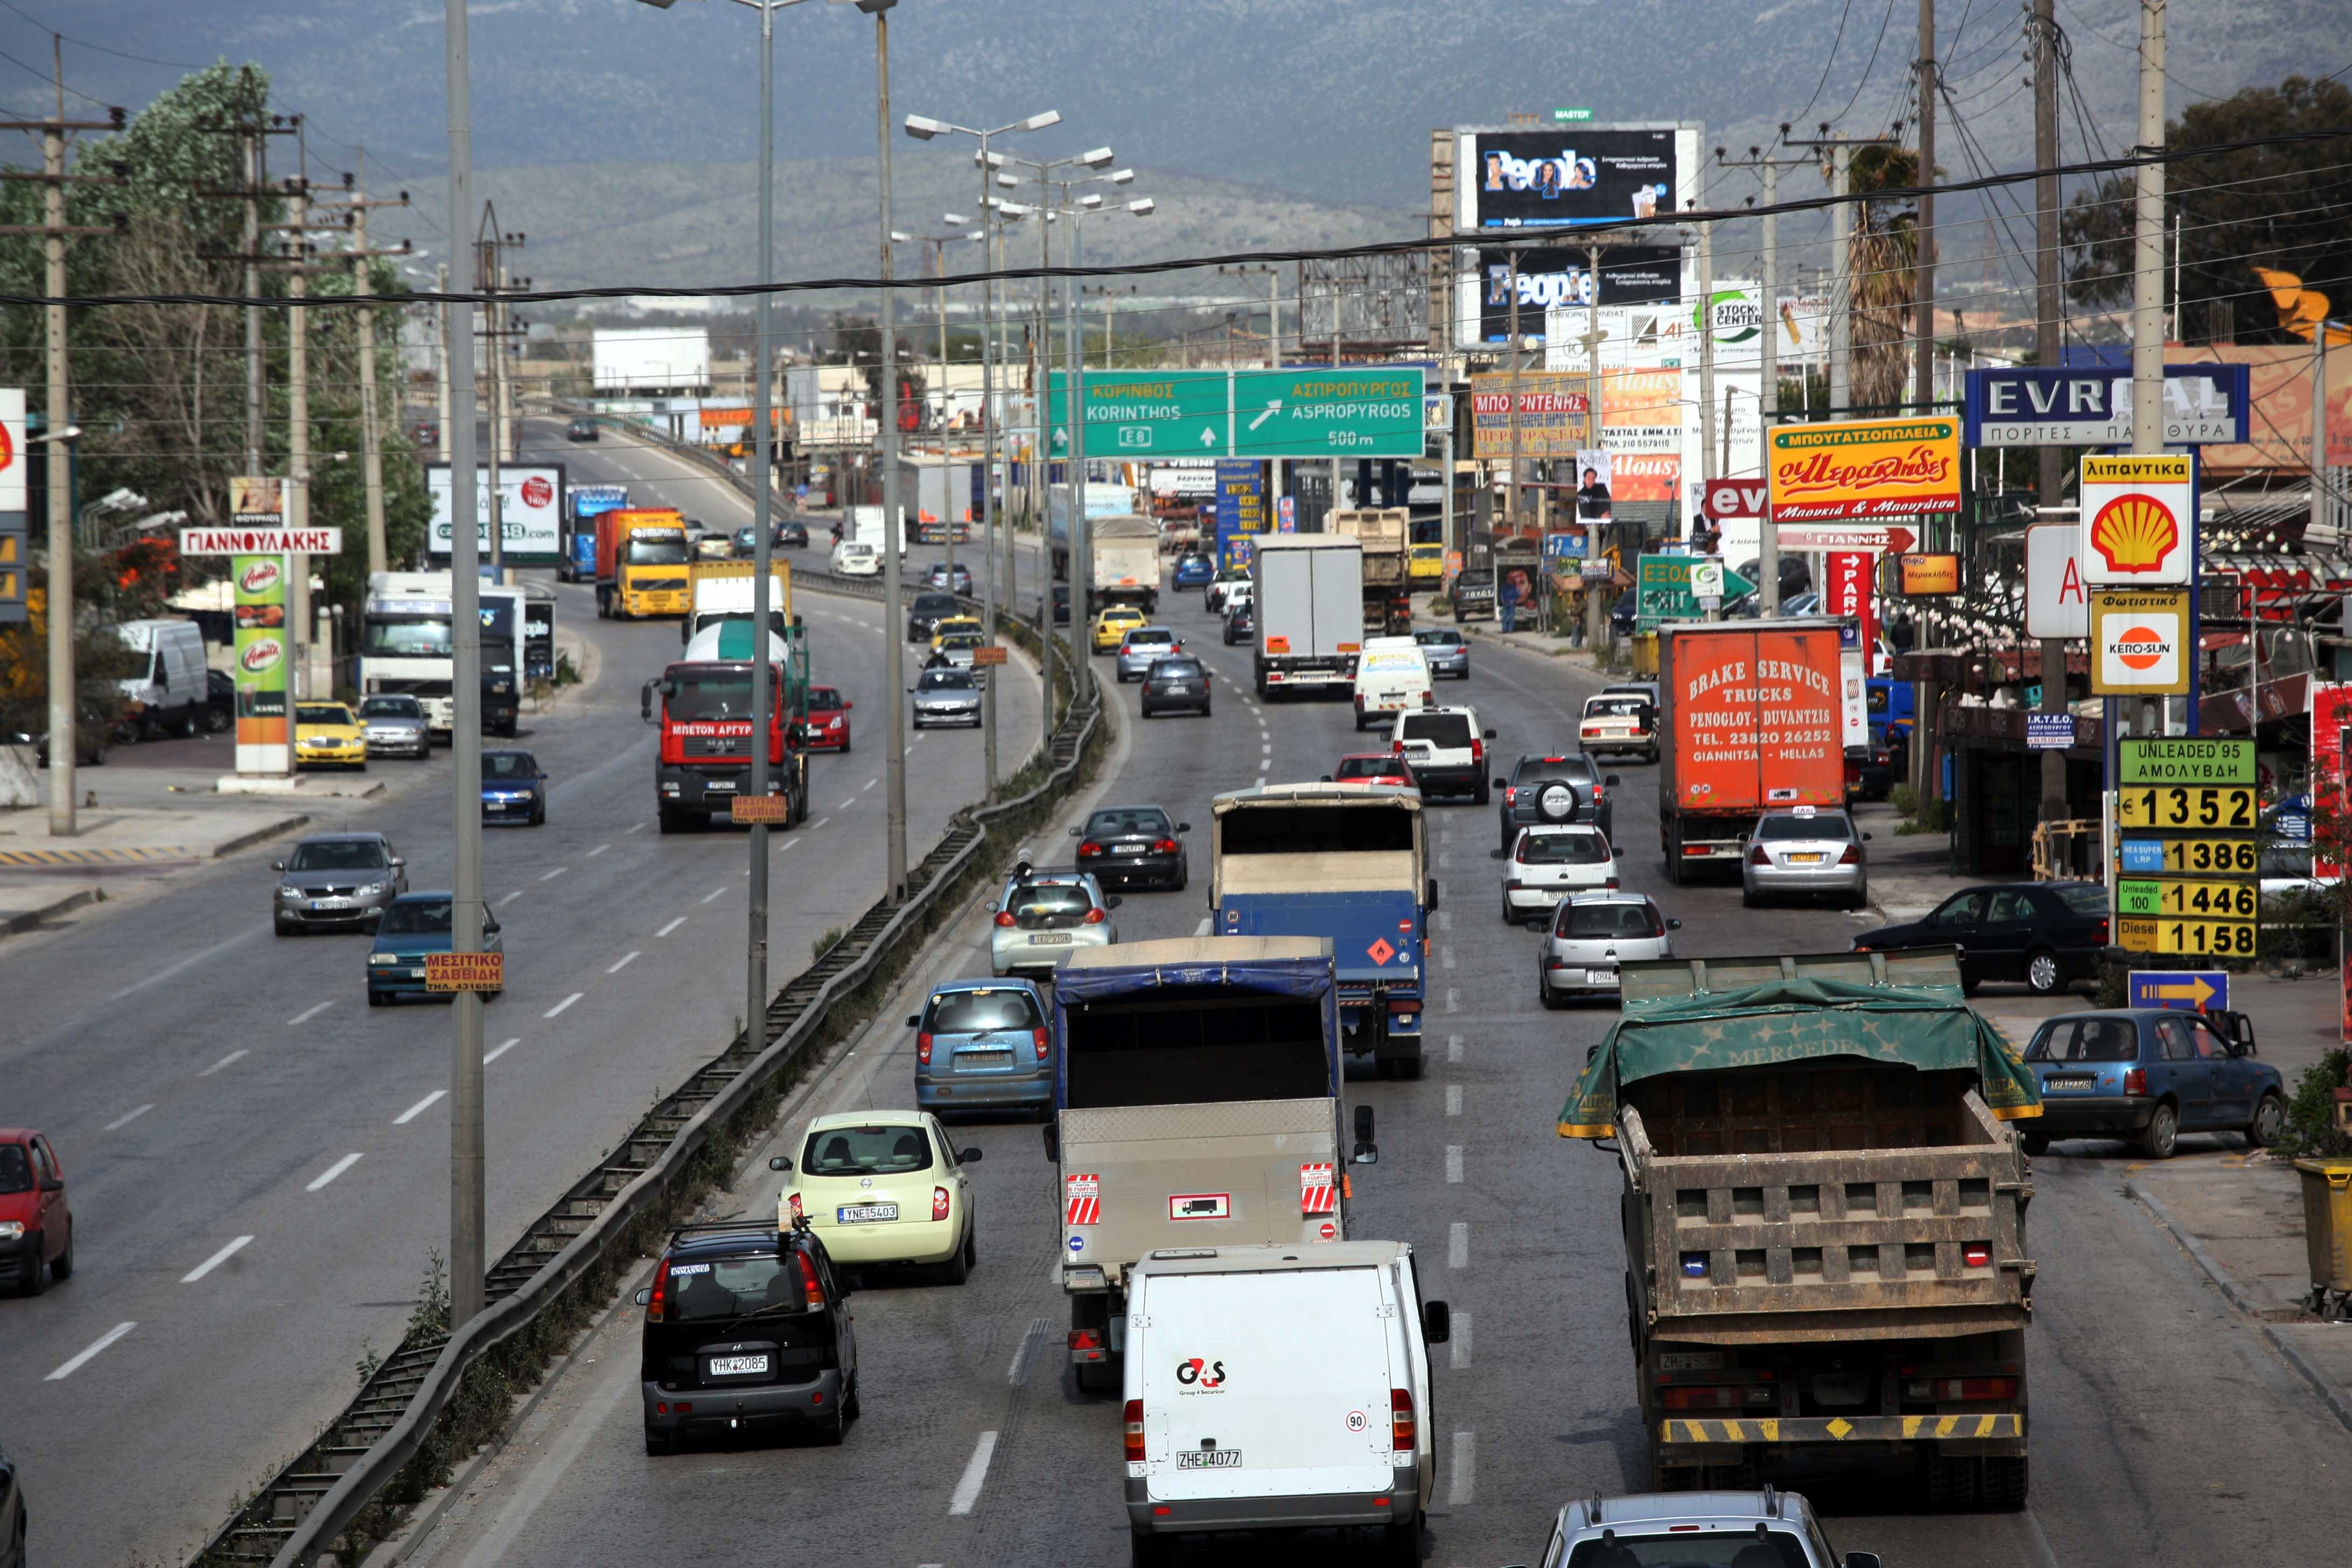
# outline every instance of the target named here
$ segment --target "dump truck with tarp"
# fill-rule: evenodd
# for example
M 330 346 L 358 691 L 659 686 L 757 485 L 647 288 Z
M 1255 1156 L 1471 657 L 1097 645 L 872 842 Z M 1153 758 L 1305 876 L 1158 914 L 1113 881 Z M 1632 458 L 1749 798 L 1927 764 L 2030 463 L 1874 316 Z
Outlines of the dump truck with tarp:
M 1638 962 L 1622 964 L 1622 1013 L 1605 1041 L 1593 1048 L 1559 1118 L 1560 1136 L 1613 1141 L 1622 1170 L 1628 1322 L 1655 1489 L 1738 1488 L 1840 1470 L 1917 1480 L 1934 1507 L 2021 1509 L 2027 1494 L 2027 1328 L 2035 1271 L 2025 1245 L 2028 1163 L 2004 1122 L 2041 1114 L 2034 1083 L 2000 1036 L 1964 1001 L 1954 949 L 1893 952 Z

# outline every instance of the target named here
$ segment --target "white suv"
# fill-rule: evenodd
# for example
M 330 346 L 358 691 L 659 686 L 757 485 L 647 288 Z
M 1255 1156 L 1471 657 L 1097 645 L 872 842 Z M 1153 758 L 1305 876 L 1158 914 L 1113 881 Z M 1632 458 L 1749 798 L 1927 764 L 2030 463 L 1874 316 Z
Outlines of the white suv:
M 1539 1561 L 1542 1568 L 1588 1568 L 1601 1564 L 1672 1563 L 1689 1568 L 1734 1568 L 1735 1564 L 1771 1563 L 1778 1568 L 1882 1568 L 1879 1554 L 1863 1552 L 1836 1552 L 1805 1497 L 1768 1487 L 1758 1492 L 1653 1494 L 1574 1501 L 1559 1510 L 1551 1537 Z
M 1495 730 L 1479 728 L 1475 710 L 1465 705 L 1409 710 L 1396 718 L 1391 750 L 1403 758 L 1418 788 L 1427 796 L 1442 793 L 1470 794 L 1476 805 L 1486 805 L 1490 798 L 1485 742 L 1496 739 Z

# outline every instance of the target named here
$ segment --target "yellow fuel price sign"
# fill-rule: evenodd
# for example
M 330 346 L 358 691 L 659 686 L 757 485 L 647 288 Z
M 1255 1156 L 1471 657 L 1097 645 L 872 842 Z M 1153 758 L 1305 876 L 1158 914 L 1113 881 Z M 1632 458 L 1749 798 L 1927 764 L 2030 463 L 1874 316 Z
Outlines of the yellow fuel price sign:
M 2257 792 L 2252 785 L 2146 785 L 2123 788 L 2117 795 L 2118 826 L 2125 828 L 2172 828 L 2253 834 L 2257 827 Z
M 2136 952 L 2166 954 L 2253 957 L 2256 951 L 2256 925 L 2251 921 L 2123 917 L 2116 921 L 2118 945 Z
M 2125 879 L 2117 881 L 2117 910 L 2126 918 L 2187 916 L 2206 919 L 2254 920 L 2259 909 L 2258 887 L 2254 882 L 2213 879 L 2155 880 Z
M 2151 835 L 2125 838 L 2120 845 L 2120 868 L 2124 874 L 2168 874 L 2209 877 L 2255 877 L 2259 864 L 2259 842 L 2253 836 L 2200 837 Z

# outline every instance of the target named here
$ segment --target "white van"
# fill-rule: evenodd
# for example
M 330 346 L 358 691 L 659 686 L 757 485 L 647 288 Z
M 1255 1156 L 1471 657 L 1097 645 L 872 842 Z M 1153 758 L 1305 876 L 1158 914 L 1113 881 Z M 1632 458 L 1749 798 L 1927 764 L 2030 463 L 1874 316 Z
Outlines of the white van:
M 1358 658 L 1353 685 L 1355 729 L 1387 723 L 1398 713 L 1421 710 L 1433 702 L 1432 676 L 1424 651 L 1412 636 L 1367 637 Z
M 178 619 L 152 619 L 121 623 L 114 628 L 123 643 L 140 657 L 145 668 L 120 683 L 130 703 L 129 721 L 166 730 L 184 736 L 196 734 L 208 697 L 207 668 L 201 634 L 194 622 Z
M 1126 1498 L 1137 1568 L 1162 1563 L 1179 1533 L 1342 1527 L 1380 1527 L 1390 1560 L 1418 1563 L 1423 1519 L 1436 1479 L 1428 1347 L 1450 1337 L 1450 1313 L 1444 1301 L 1420 1302 L 1412 1247 L 1391 1240 L 1155 1250 L 1129 1269 L 1124 1383 Z

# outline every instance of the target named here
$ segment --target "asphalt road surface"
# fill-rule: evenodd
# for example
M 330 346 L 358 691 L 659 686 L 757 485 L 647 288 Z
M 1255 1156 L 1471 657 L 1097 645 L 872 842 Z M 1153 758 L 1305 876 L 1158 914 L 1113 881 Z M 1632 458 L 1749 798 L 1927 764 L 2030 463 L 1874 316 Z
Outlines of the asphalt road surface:
M 1055 1184 L 1034 1125 L 985 1121 L 957 1131 L 987 1156 L 975 1167 L 980 1266 L 962 1288 L 878 1278 L 856 1297 L 864 1415 L 841 1448 L 750 1442 L 647 1458 L 636 1407 L 637 1310 L 624 1303 L 589 1341 L 509 1448 L 423 1545 L 435 1568 L 730 1558 L 788 1543 L 794 1555 L 858 1563 L 1124 1563 L 1127 1550 L 1117 1400 L 1076 1392 L 1065 1364 Z M 1472 1565 L 1535 1563 L 1556 1510 L 1570 1499 L 1644 1489 L 1648 1480 L 1625 1337 L 1614 1160 L 1553 1132 L 1569 1082 L 1614 1009 L 1541 1013 L 1533 995 L 1536 935 L 1500 923 L 1492 807 L 1432 806 L 1433 868 L 1444 888 L 1432 963 L 1428 1075 L 1421 1082 L 1350 1081 L 1348 1100 L 1377 1107 L 1381 1163 L 1356 1172 L 1356 1233 L 1407 1240 L 1420 1251 L 1423 1290 L 1454 1305 L 1454 1342 L 1433 1353 L 1440 1473 L 1423 1551 L 1430 1563 Z M 2041 1268 L 2031 1347 L 2034 1462 L 2028 1512 L 1935 1516 L 1899 1486 L 1813 1486 L 1839 1548 L 1882 1552 L 1889 1568 L 2147 1568 L 2147 1564 L 2343 1560 L 2352 1444 L 2294 1375 L 2235 1323 L 2187 1258 L 2122 1196 L 2112 1146 L 2073 1144 L 2037 1162 L 2031 1249 Z M 1225 649 L 1189 594 L 1163 615 L 1212 665 L 1219 684 L 1214 718 L 1138 721 L 1100 800 L 1160 803 L 1195 826 L 1193 871 L 1203 874 L 1208 802 L 1221 789 L 1319 776 L 1360 742 L 1342 706 L 1255 702 L 1245 649 Z M 1863 919 L 1812 910 L 1743 911 L 1735 887 L 1666 887 L 1659 866 L 1653 768 L 1625 764 L 1616 819 L 1630 880 L 1683 920 L 1683 955 L 1841 949 Z M 1479 647 L 1471 680 L 1440 698 L 1475 703 L 1505 755 L 1561 745 L 1590 684 L 1553 661 Z M 819 1111 L 911 1103 L 911 1048 L 895 1009 L 816 1080 L 771 1148 L 795 1151 L 800 1121 Z M 1190 893 L 1130 893 L 1118 915 L 1123 939 L 1192 934 L 1205 925 L 1204 873 Z M 1363 1543 L 1329 1537 L 1188 1551 L 1186 1562 L 1349 1562 Z M 976 920 L 941 942 L 917 984 L 985 972 L 985 926 Z M 773 1212 L 763 1147 L 719 1212 Z M 1990 987 L 1979 1000 L 1986 1013 L 2029 1017 L 2054 1009 L 2012 988 Z M 1135 689 L 1110 687 L 1132 721 Z

